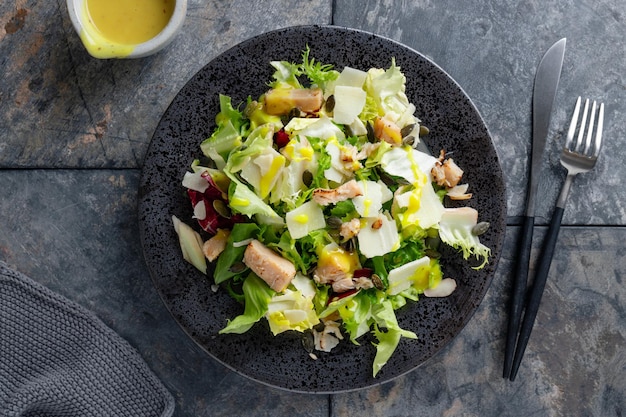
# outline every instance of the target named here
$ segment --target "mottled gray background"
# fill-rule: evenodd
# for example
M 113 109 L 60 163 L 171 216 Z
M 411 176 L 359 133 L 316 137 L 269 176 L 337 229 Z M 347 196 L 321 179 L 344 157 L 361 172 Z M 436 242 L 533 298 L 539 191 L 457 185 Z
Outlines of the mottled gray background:
M 623 416 L 626 393 L 625 304 L 626 240 L 625 130 L 626 6 L 623 0 L 527 1 L 404 1 L 308 0 L 191 1 L 182 31 L 167 49 L 146 59 L 98 61 L 88 56 L 72 28 L 63 1 L 21 0 L 0 3 L 0 259 L 92 311 L 134 346 L 177 399 L 176 416 L 530 416 Z M 332 24 L 370 31 L 397 40 L 425 54 L 451 75 L 474 101 L 491 132 L 506 177 L 509 219 L 505 247 L 493 284 L 472 320 L 454 341 L 422 367 L 387 384 L 356 392 L 329 396 L 293 394 L 257 384 L 215 363 L 187 338 L 171 318 L 153 288 L 143 260 L 137 225 L 137 188 L 144 155 L 159 117 L 185 82 L 213 57 L 243 40 L 272 29 L 296 24 Z M 536 67 L 544 51 L 561 37 L 568 37 L 565 62 L 552 116 L 538 204 L 533 260 L 536 256 L 564 174 L 557 157 L 578 94 L 606 103 L 605 144 L 596 170 L 577 179 L 569 201 L 542 307 L 517 380 L 512 383 L 501 379 L 509 291 L 515 259 L 519 218 L 523 213 L 531 135 L 531 94 Z

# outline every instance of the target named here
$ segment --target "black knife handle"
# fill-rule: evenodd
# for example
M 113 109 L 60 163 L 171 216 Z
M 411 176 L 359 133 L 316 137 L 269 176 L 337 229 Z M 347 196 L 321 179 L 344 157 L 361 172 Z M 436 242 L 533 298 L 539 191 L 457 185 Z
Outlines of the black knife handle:
M 514 358 L 510 376 L 512 382 L 515 378 L 517 373 L 527 345 L 539 308 L 550 268 L 563 216 L 564 208 L 560 207 L 556 207 L 553 214 L 547 236 L 546 236 L 543 249 L 539 260 L 535 278 L 532 287 L 525 313 Z
M 512 297 L 510 303 L 510 309 L 507 334 L 503 378 L 509 378 L 511 370 L 517 337 L 518 331 L 519 330 L 527 283 L 527 278 L 529 271 L 529 263 L 531 251 L 534 223 L 534 216 L 524 216 L 524 220 L 522 228 L 519 243 L 516 272 L 513 285 Z

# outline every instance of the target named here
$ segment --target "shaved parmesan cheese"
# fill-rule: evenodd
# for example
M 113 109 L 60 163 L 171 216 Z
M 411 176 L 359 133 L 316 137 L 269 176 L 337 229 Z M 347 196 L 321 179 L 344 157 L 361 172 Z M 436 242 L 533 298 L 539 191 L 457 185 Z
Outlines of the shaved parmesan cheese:
M 192 172 L 185 172 L 182 183 L 184 187 L 203 193 L 206 191 L 210 184 L 206 179 L 202 177 L 202 171 Z
M 292 238 L 295 239 L 301 238 L 309 234 L 311 231 L 323 228 L 327 225 L 326 224 L 323 212 L 320 206 L 312 200 L 303 204 L 299 207 L 291 211 L 286 214 L 286 221 L 287 227 Z
M 258 194 L 262 199 L 268 196 L 280 177 L 285 164 L 285 157 L 270 147 L 265 149 L 263 153 L 252 160 L 251 162 L 244 165 L 241 171 L 241 177 L 243 178 L 254 187 Z
M 412 224 L 416 224 L 423 229 L 427 229 L 436 225 L 441 219 L 445 210 L 441 201 L 430 184 L 426 184 L 419 190 L 412 190 L 396 196 L 396 202 L 400 208 L 405 208 L 405 211 L 397 215 L 403 227 L 407 227 Z
M 335 99 L 335 104 L 333 112 L 333 119 L 336 123 L 343 124 L 351 124 L 357 116 L 361 113 L 366 101 L 366 93 L 361 87 L 341 86 L 336 86 L 334 95 Z
M 389 284 L 388 293 L 391 295 L 396 295 L 409 288 L 413 285 L 412 277 L 417 274 L 420 269 L 429 267 L 430 259 L 426 256 L 403 265 L 390 271 L 389 270 L 388 279 Z
M 350 67 L 346 66 L 342 71 L 338 77 L 335 83 L 336 86 L 341 86 L 362 87 L 367 77 L 367 73 L 363 71 Z
M 367 129 L 364 123 L 357 117 L 348 125 L 353 135 L 359 136 L 363 136 L 367 134 Z
M 380 256 L 398 249 L 400 240 L 395 221 L 388 215 L 381 215 L 381 216 L 366 219 L 365 226 L 362 227 L 357 236 L 359 245 L 359 249 L 364 256 L 368 258 L 372 258 L 376 256 Z M 380 227 L 375 228 L 371 226 L 380 223 Z
M 383 204 L 391 199 L 393 195 L 386 185 L 381 181 L 377 182 L 371 181 L 358 181 L 363 191 L 363 195 L 355 197 L 352 200 L 356 210 L 361 217 L 376 217 L 378 216 Z
M 206 204 L 204 200 L 200 200 L 193 208 L 194 213 L 193 218 L 195 218 L 199 220 L 203 220 L 206 219 L 207 213 L 206 208 Z
M 345 168 L 343 163 L 341 159 L 341 150 L 336 141 L 330 141 L 326 146 L 326 152 L 330 155 L 331 159 L 331 167 L 323 172 L 326 179 L 339 183 L 344 182 L 344 179 L 351 177 L 352 173 Z
M 295 277 L 292 279 L 291 283 L 297 290 L 301 292 L 304 297 L 312 299 L 316 293 L 316 288 L 312 280 L 308 277 L 299 272 L 297 272 Z
M 409 147 L 395 147 L 384 154 L 381 159 L 381 165 L 385 171 L 391 175 L 397 176 L 403 178 L 412 184 L 416 183 L 421 175 L 425 175 L 432 182 L 431 171 L 438 160 L 432 156 Z

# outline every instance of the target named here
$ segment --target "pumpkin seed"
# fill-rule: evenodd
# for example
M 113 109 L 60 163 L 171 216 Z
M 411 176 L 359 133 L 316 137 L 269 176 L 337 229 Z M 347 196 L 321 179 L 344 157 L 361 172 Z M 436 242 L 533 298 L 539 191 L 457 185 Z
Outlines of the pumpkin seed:
M 411 135 L 407 136 L 402 139 L 402 144 L 405 146 L 413 146 L 415 143 L 415 137 Z
M 377 166 L 376 171 L 379 176 L 380 180 L 382 180 L 387 186 L 391 186 L 395 184 L 396 184 L 395 180 L 387 173 L 379 167 L 378 168 Z
M 339 229 L 343 223 L 341 219 L 339 217 L 335 216 L 329 216 L 326 221 L 328 226 L 331 228 L 335 229 Z
M 441 254 L 433 249 L 427 248 L 429 249 L 425 249 L 424 254 L 430 258 L 433 259 L 439 259 L 441 256 Z
M 354 238 L 351 238 L 344 242 L 343 242 L 341 246 L 347 251 L 352 252 L 356 249 L 356 242 Z
M 402 137 L 406 137 L 410 135 L 415 127 L 415 123 L 404 126 L 401 130 L 401 133 Z
M 301 110 L 295 107 L 296 108 L 292 108 L 288 114 L 289 119 L 296 118 L 301 116 Z
M 425 239 L 425 245 L 430 248 L 434 249 L 438 248 L 441 242 L 441 240 L 439 236 L 430 236 Z
M 396 181 L 397 184 L 402 185 L 411 185 L 411 182 L 405 178 L 399 177 Z
M 473 235 L 478 236 L 479 236 L 483 234 L 488 230 L 490 226 L 490 222 L 479 222 L 473 227 L 471 231 Z
M 230 210 L 224 201 L 220 200 L 213 200 L 213 207 L 218 214 L 223 217 L 227 218 L 231 218 L 231 212 Z
M 243 272 L 247 269 L 247 266 L 242 262 L 235 262 L 229 269 L 229 271 L 236 274 Z
M 419 136 L 424 136 L 428 134 L 429 133 L 429 129 L 426 127 L 422 125 L 420 125 L 419 134 Z
M 333 112 L 335 105 L 335 100 L 334 95 L 332 95 L 328 97 L 325 104 L 325 110 L 330 113 L 331 112 Z
M 301 111 L 297 108 L 292 108 L 287 114 L 281 117 L 281 121 L 282 121 L 284 125 L 288 124 L 291 119 L 296 118 L 301 116 Z
M 366 124 L 367 136 L 369 142 L 372 143 L 376 143 L 377 141 L 375 135 L 374 129 L 371 121 L 368 121 Z
M 373 284 L 376 289 L 380 290 L 384 290 L 384 284 L 382 280 L 379 275 L 375 274 L 372 274 L 371 279 Z
M 302 180 L 304 184 L 308 187 L 310 187 L 313 181 L 313 175 L 309 170 L 305 170 L 302 175 Z
M 258 102 L 256 101 L 250 101 L 246 106 L 244 109 L 243 114 L 246 118 L 250 119 L 250 117 L 253 112 L 257 107 L 258 106 Z
M 313 333 L 311 330 L 307 330 L 303 332 L 302 337 L 302 344 L 304 348 L 308 353 L 312 353 L 314 350 L 315 346 L 315 342 Z

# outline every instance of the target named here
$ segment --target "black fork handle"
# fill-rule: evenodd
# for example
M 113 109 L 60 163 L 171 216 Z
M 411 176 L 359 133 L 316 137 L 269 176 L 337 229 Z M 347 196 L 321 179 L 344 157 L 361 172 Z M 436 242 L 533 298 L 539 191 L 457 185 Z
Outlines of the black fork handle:
M 512 382 L 516 376 L 533 328 L 538 311 L 552 261 L 564 211 L 564 208 L 557 206 L 554 211 L 548 232 L 545 238 L 543 250 L 540 256 L 535 278 L 533 283 L 525 313 L 514 358 L 510 378 Z
M 512 298 L 511 299 L 506 344 L 503 377 L 508 379 L 510 376 L 518 333 L 520 326 L 522 312 L 525 296 L 528 276 L 534 225 L 534 216 L 524 216 L 524 220 L 521 232 L 521 237 L 519 243 L 519 250 L 515 278 L 513 284 Z

